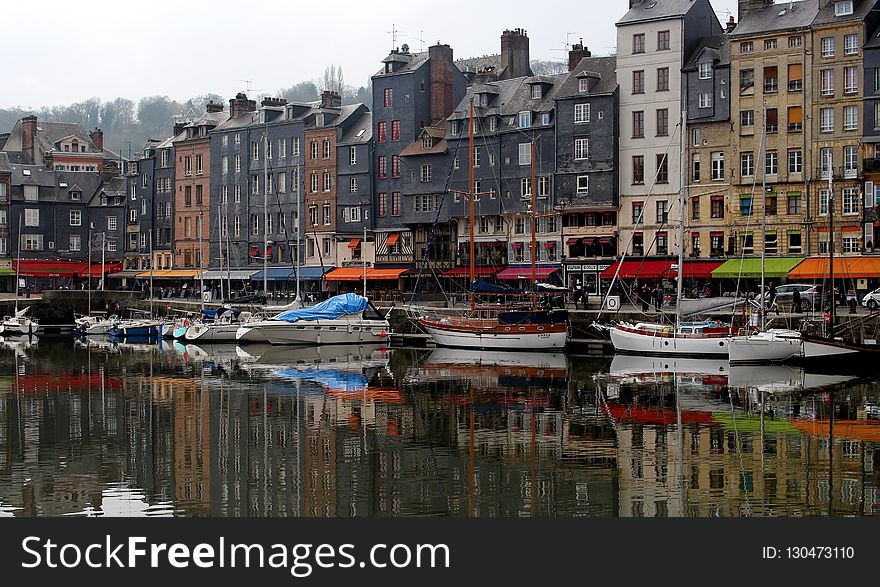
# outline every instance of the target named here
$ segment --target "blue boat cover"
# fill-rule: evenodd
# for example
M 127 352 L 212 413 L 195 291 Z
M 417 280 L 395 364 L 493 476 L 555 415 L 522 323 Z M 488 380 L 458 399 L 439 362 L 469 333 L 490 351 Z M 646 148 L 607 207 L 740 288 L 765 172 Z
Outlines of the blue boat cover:
M 300 320 L 311 321 L 322 319 L 326 320 L 335 319 L 347 314 L 363 312 L 368 306 L 367 299 L 354 293 L 348 293 L 332 297 L 311 307 L 287 310 L 276 315 L 272 320 L 280 320 L 290 322 L 296 322 Z
M 331 369 L 322 369 L 316 368 L 298 369 L 293 368 L 275 371 L 275 375 L 288 379 L 294 380 L 298 379 L 317 383 L 326 391 L 358 392 L 362 393 L 367 389 L 368 383 L 367 377 L 361 373 L 349 372 Z

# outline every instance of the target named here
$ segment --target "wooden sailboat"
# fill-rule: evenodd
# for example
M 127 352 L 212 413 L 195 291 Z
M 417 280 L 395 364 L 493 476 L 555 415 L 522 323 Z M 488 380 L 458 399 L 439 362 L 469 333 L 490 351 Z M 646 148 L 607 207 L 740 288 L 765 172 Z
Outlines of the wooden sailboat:
M 484 307 L 478 306 L 474 289 L 476 278 L 474 224 L 475 219 L 474 198 L 479 195 L 473 191 L 474 150 L 473 146 L 474 116 L 473 101 L 471 97 L 469 108 L 469 191 L 463 193 L 469 200 L 469 268 L 470 310 L 463 316 L 421 317 L 418 323 L 433 339 L 437 345 L 451 347 L 506 350 L 545 350 L 563 348 L 568 341 L 569 331 L 567 315 L 564 310 L 539 309 L 537 302 L 536 239 L 536 192 L 534 160 L 535 156 L 534 140 L 531 144 L 531 287 L 528 304 L 515 307 L 511 304 Z
M 698 322 L 681 322 L 681 307 L 684 261 L 684 218 L 686 181 L 685 172 L 685 131 L 687 111 L 681 113 L 680 140 L 680 156 L 679 227 L 679 244 L 676 307 L 676 317 L 674 325 L 640 322 L 636 323 L 622 322 L 607 327 L 616 352 L 638 354 L 678 356 L 726 356 L 728 352 L 727 344 L 730 334 L 730 326 L 713 320 Z

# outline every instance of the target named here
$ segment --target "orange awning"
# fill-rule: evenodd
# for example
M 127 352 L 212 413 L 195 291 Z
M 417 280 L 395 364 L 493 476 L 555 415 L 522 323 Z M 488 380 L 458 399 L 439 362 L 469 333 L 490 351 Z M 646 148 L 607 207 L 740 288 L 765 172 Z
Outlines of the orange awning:
M 834 263 L 834 278 L 880 278 L 880 258 L 868 257 L 836 257 Z M 827 278 L 829 269 L 827 256 L 819 258 L 807 258 L 788 273 L 788 280 L 815 280 Z
M 401 274 L 408 270 L 404 268 L 405 269 L 373 269 L 367 271 L 367 280 L 394 280 L 399 279 Z
M 336 268 L 323 275 L 325 281 L 358 281 L 363 279 L 364 275 L 364 269 L 361 267 L 344 267 L 340 268 Z M 369 274 L 369 269 L 367 271 Z
M 400 233 L 391 233 L 388 237 L 387 241 L 387 245 L 392 246 L 396 245 L 399 239 L 400 235 Z
M 348 243 L 348 248 L 353 249 L 357 248 L 362 240 L 359 238 L 353 238 L 355 239 L 351 239 Z

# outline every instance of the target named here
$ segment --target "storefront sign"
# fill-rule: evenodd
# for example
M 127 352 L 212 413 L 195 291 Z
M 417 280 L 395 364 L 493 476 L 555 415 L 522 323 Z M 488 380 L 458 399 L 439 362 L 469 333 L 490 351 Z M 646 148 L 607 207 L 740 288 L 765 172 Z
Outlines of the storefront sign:
M 601 272 L 610 267 L 610 263 L 608 264 L 582 264 L 566 265 L 565 267 L 567 272 Z

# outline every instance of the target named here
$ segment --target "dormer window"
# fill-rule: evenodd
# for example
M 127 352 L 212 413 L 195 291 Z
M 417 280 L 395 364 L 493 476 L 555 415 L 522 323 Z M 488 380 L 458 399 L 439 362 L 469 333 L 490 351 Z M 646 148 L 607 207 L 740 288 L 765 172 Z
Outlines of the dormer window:
M 585 93 L 589 91 L 589 82 L 588 78 L 580 78 L 578 81 L 578 91 L 581 93 Z
M 392 62 L 391 64 L 390 62 L 385 64 L 385 73 L 390 73 L 393 71 L 392 66 Z
M 496 131 L 497 127 L 497 118 L 493 116 L 492 116 L 488 118 L 488 129 L 491 133 L 492 132 Z
M 835 16 L 841 16 L 852 15 L 854 11 L 853 6 L 853 0 L 835 1 Z
M 70 150 L 70 146 L 66 144 L 64 145 L 63 146 L 63 151 L 65 152 L 69 152 Z
M 459 132 L 459 128 L 458 121 L 450 121 L 449 125 L 449 129 L 450 135 L 455 136 L 457 136 Z
M 703 62 L 699 64 L 699 79 L 711 79 L 712 73 L 712 64 L 709 62 Z
M 69 192 L 70 199 L 73 201 L 79 201 L 81 198 L 81 192 L 79 191 L 73 190 Z
M 423 148 L 428 149 L 432 148 L 433 146 L 433 138 L 429 135 L 426 133 L 423 138 Z
M 315 121 L 316 127 L 323 127 L 324 125 L 324 114 L 322 113 L 318 113 L 317 115 L 316 113 Z
M 524 111 L 519 113 L 518 120 L 518 128 L 526 128 L 531 127 L 532 123 L 531 122 L 531 111 Z
M 531 99 L 541 99 L 542 95 L 542 89 L 541 84 L 532 84 L 531 89 Z

